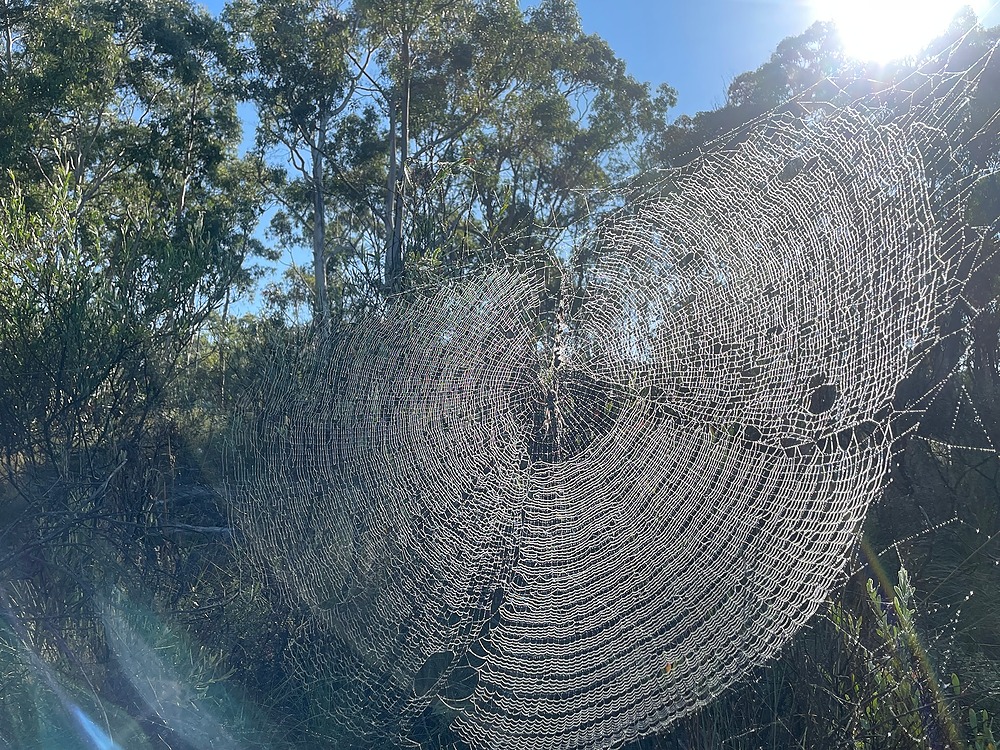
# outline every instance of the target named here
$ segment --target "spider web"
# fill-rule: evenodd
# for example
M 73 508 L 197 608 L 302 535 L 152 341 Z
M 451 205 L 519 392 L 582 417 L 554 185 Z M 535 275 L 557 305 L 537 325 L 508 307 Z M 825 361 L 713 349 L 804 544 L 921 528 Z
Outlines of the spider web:
M 975 73 L 920 75 L 895 88 L 840 107 L 800 100 L 709 146 L 686 167 L 649 177 L 602 223 L 572 264 L 494 266 L 425 294 L 391 300 L 363 321 L 280 347 L 238 414 L 230 492 L 248 571 L 307 611 L 306 628 L 294 638 L 298 668 L 329 702 L 318 707 L 359 745 L 385 737 L 419 746 L 461 741 L 473 747 L 604 748 L 657 731 L 704 705 L 778 651 L 818 609 L 845 574 L 866 509 L 879 495 L 899 436 L 912 429 L 934 386 L 906 396 L 900 389 L 934 345 L 955 332 L 943 327 L 981 253 L 984 233 L 966 225 L 964 214 L 978 175 L 963 165 L 964 126 Z

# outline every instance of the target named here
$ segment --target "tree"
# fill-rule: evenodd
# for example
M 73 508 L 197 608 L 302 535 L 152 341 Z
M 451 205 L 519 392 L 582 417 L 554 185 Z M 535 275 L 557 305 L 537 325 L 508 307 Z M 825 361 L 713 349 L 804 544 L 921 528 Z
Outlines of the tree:
M 313 303 L 316 319 L 329 317 L 327 282 L 328 239 L 327 226 L 328 202 L 332 195 L 356 192 L 360 189 L 351 179 L 352 164 L 365 156 L 346 141 L 350 134 L 367 136 L 362 127 L 364 120 L 352 108 L 361 73 L 349 69 L 347 52 L 357 36 L 354 22 L 340 10 L 339 5 L 325 0 L 298 0 L 291 2 L 238 0 L 227 7 L 224 17 L 245 45 L 245 94 L 257 105 L 260 116 L 255 145 L 262 156 L 278 146 L 286 153 L 298 177 L 290 182 L 284 168 L 272 173 L 276 196 L 282 208 L 273 227 L 284 244 L 295 244 L 296 227 L 301 227 L 308 236 L 312 251 L 315 289 Z
M 214 251 L 222 262 L 263 250 L 251 237 L 260 203 L 248 178 L 251 166 L 235 157 L 240 134 L 231 79 L 232 50 L 220 24 L 183 0 L 161 3 L 148 0 L 53 0 L 20 13 L 6 9 L 8 62 L 0 112 L 0 169 L 12 171 L 31 208 L 35 191 L 45 195 L 64 182 L 78 217 L 93 208 L 95 216 L 107 217 L 109 227 L 149 211 L 148 219 L 181 239 L 198 230 L 210 233 L 217 243 Z
M 370 13 L 383 20 L 383 43 L 378 44 L 383 104 L 399 133 L 390 126 L 386 217 L 386 285 L 398 285 L 406 264 L 438 259 L 464 246 L 468 258 L 453 258 L 452 269 L 530 249 L 551 252 L 559 241 L 557 231 L 586 216 L 584 195 L 629 172 L 625 151 L 665 122 L 667 109 L 675 102 L 673 91 L 665 86 L 652 98 L 647 85 L 636 82 L 602 39 L 582 33 L 574 2 L 550 0 L 524 12 L 515 3 L 368 3 Z
M 286 245 L 311 240 L 314 270 L 336 259 L 337 274 L 315 274 L 316 290 L 334 283 L 353 298 L 348 307 L 362 304 L 375 291 L 393 293 L 420 281 L 421 274 L 461 273 L 477 263 L 530 249 L 550 251 L 557 246 L 557 230 L 587 215 L 580 192 L 600 188 L 628 173 L 633 164 L 629 151 L 648 135 L 662 130 L 675 93 L 666 86 L 654 94 L 630 77 L 603 39 L 583 34 L 573 2 L 548 0 L 525 12 L 517 4 L 452 0 L 359 0 L 351 5 L 310 2 L 280 24 L 271 2 L 246 2 L 230 5 L 227 16 L 246 42 L 248 90 L 262 112 L 258 140 L 262 149 L 281 145 L 299 174 L 295 180 L 280 179 L 275 192 L 282 207 L 271 228 Z M 322 226 L 335 226 L 336 238 L 317 239 Z M 295 41 L 320 35 L 324 40 L 307 46 Z M 302 113 L 297 125 L 288 115 Z
M 0 6 L 3 81 L 0 90 L 0 386 L 5 394 L 0 405 L 0 581 L 4 618 L 27 648 L 61 673 L 91 681 L 94 692 L 125 706 L 130 699 L 114 688 L 128 682 L 102 641 L 97 598 L 114 586 L 170 611 L 202 588 L 205 571 L 188 564 L 190 548 L 176 538 L 168 511 L 183 494 L 174 491 L 179 441 L 170 406 L 172 388 L 205 321 L 251 279 L 243 260 L 261 247 L 251 237 L 260 207 L 249 164 L 235 156 L 240 133 L 229 69 L 232 51 L 220 25 L 190 3 L 135 0 L 53 0 L 22 7 L 10 2 Z M 202 497 L 186 506 L 188 526 L 210 530 L 215 506 Z
M 780 42 L 768 60 L 756 69 L 736 76 L 728 86 L 725 104 L 716 109 L 683 116 L 663 132 L 660 140 L 649 142 L 644 164 L 651 167 L 668 165 L 677 167 L 692 158 L 700 146 L 738 129 L 770 111 L 778 109 L 803 96 L 814 102 L 824 101 L 845 104 L 872 91 L 879 76 L 891 81 L 893 71 L 879 69 L 849 58 L 844 53 L 834 25 L 826 22 L 815 22 L 801 34 L 787 38 Z

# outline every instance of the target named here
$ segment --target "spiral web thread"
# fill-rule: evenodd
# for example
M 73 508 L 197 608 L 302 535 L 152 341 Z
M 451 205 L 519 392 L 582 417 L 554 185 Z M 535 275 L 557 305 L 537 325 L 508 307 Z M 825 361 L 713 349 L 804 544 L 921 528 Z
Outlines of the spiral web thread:
M 941 327 L 982 251 L 984 236 L 963 221 L 975 178 L 959 159 L 976 73 L 923 75 L 898 88 L 843 106 L 804 104 L 784 108 L 710 148 L 682 170 L 661 174 L 601 225 L 571 273 L 558 264 L 514 271 L 497 266 L 409 301 L 395 300 L 357 324 L 280 350 L 241 413 L 230 490 L 248 570 L 273 583 L 308 615 L 295 647 L 302 676 L 317 687 L 318 707 L 358 746 L 385 738 L 428 747 L 457 741 L 475 748 L 605 748 L 663 729 L 708 702 L 775 653 L 811 617 L 843 576 L 867 508 L 879 495 L 898 436 L 913 427 L 923 398 L 900 396 L 899 387 L 948 331 Z

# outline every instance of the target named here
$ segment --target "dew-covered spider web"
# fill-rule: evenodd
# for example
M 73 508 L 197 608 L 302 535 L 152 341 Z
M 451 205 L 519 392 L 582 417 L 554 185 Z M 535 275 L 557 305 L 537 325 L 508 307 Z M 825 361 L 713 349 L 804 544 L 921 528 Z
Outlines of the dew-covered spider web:
M 700 707 L 775 655 L 842 582 L 867 508 L 880 494 L 898 437 L 914 427 L 935 383 L 900 389 L 942 338 L 982 252 L 984 231 L 968 225 L 966 208 L 978 178 L 962 158 L 971 139 L 967 104 L 976 86 L 976 72 L 921 74 L 892 89 L 846 104 L 796 102 L 711 145 L 685 167 L 659 174 L 628 191 L 570 262 L 494 265 L 429 292 L 391 300 L 361 321 L 281 348 L 240 414 L 230 492 L 248 570 L 306 613 L 304 630 L 293 634 L 299 669 L 316 686 L 323 710 L 357 746 L 385 739 L 427 746 L 459 741 L 475 748 L 606 748 L 658 731 Z

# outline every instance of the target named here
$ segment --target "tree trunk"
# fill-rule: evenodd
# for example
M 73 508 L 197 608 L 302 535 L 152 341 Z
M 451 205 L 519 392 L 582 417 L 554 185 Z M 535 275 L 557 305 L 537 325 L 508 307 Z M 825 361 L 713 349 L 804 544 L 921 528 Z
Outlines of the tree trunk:
M 14 43 L 12 25 L 13 21 L 8 12 L 5 16 L 5 28 L 4 32 L 5 50 L 5 71 L 8 77 L 13 74 L 13 45 Z
M 322 118 L 314 141 L 310 148 L 312 163 L 313 221 L 312 243 L 315 284 L 314 321 L 325 323 L 328 318 L 328 301 L 325 264 L 325 199 L 323 164 L 325 144 L 326 119 Z
M 409 33 L 404 33 L 401 40 L 401 66 L 403 73 L 398 114 L 395 101 L 390 104 L 389 178 L 385 220 L 387 238 L 386 243 L 385 284 L 387 293 L 398 291 L 404 270 L 403 255 L 402 225 L 407 181 L 406 163 L 408 156 L 410 104 L 411 55 Z M 397 116 L 398 120 L 398 141 L 397 136 Z
M 388 173 L 387 177 L 385 206 L 384 211 L 385 245 L 384 281 L 386 291 L 391 292 L 395 286 L 400 273 L 401 259 L 397 257 L 396 252 L 397 245 L 394 239 L 394 224 L 397 183 L 397 165 L 396 136 L 397 128 L 396 105 L 395 101 L 389 101 L 389 114 Z

